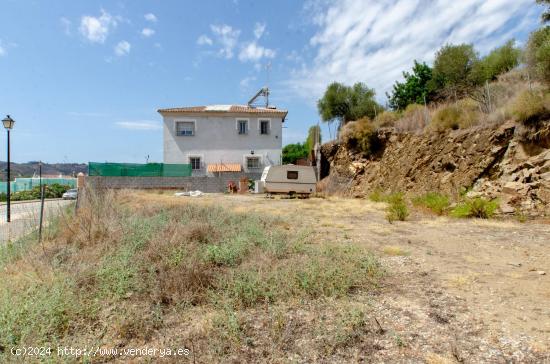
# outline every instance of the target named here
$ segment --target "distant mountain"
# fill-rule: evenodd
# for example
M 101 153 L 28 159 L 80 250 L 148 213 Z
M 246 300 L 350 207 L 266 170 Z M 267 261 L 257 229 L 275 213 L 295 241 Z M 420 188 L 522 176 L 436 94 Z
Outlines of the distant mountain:
M 75 176 L 81 172 L 87 175 L 88 169 L 88 165 L 84 163 L 53 163 L 55 164 L 42 163 L 42 175 L 54 175 Z M 20 177 L 32 177 L 35 173 L 38 177 L 39 169 L 39 161 L 31 161 L 26 163 L 10 163 L 10 168 L 11 178 Z M 7 162 L 3 161 L 0 161 L 0 181 L 6 181 L 6 174 Z

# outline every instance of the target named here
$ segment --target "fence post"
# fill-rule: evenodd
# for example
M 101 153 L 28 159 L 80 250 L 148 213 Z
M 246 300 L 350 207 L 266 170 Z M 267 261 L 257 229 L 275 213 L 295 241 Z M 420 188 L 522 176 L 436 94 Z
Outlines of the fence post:
M 39 229 L 38 240 L 40 244 L 42 240 L 42 233 L 43 221 L 44 209 L 45 189 L 45 185 L 42 185 L 41 188 L 41 203 L 39 221 Z

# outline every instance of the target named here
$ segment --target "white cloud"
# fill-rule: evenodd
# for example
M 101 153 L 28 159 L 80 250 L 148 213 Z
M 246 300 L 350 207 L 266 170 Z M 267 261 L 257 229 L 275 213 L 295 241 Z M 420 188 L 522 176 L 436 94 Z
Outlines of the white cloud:
M 1 43 L 1 40 L 0 42 L 0 56 L 2 56 L 6 55 L 6 51 L 3 47 Z
M 260 46 L 255 42 L 250 42 L 243 45 L 239 54 L 239 59 L 243 62 L 249 61 L 256 62 L 260 61 L 263 58 L 274 58 L 276 53 L 274 50 Z
M 130 52 L 131 48 L 131 44 L 128 42 L 124 40 L 117 43 L 118 44 L 114 47 L 114 51 L 117 56 L 122 56 L 126 55 Z
M 254 31 L 254 35 L 256 39 L 260 39 L 264 33 L 266 28 L 266 24 L 264 23 L 256 23 L 255 26 Z
M 212 39 L 206 35 L 202 34 L 204 35 L 199 36 L 199 37 L 197 40 L 197 44 L 202 45 L 212 45 L 213 43 Z
M 215 37 L 217 42 L 221 47 L 217 53 L 222 57 L 229 59 L 233 57 L 233 51 L 237 44 L 240 34 L 240 30 L 231 28 L 231 26 L 224 24 L 220 25 L 211 25 L 211 30 Z
M 143 28 L 141 34 L 145 37 L 150 37 L 154 35 L 156 31 L 150 28 Z
M 117 26 L 117 19 L 108 13 L 101 9 L 101 14 L 99 17 L 89 16 L 82 16 L 79 29 L 81 34 L 87 39 L 91 42 L 98 43 L 104 43 L 111 29 Z
M 536 6 L 531 0 L 466 0 L 450 2 L 445 0 L 346 0 L 338 2 L 327 2 L 310 6 L 309 11 L 313 13 L 314 23 L 319 29 L 309 42 L 315 54 L 314 59 L 292 71 L 286 85 L 305 98 L 314 99 L 319 98 L 329 82 L 336 81 L 350 84 L 361 81 L 376 89 L 378 97 L 381 100 L 396 80 L 402 79 L 402 72 L 411 68 L 414 60 L 432 62 L 434 53 L 445 43 L 473 43 L 482 54 L 503 43 L 509 37 L 520 34 L 537 26 L 536 14 L 531 14 L 531 9 Z M 530 22 L 520 21 L 526 16 L 532 17 Z M 509 34 L 509 28 L 515 28 L 516 34 Z
M 144 18 L 148 21 L 153 22 L 157 22 L 158 19 L 157 18 L 155 14 L 151 13 L 148 13 L 144 15 Z
M 163 126 L 158 123 L 159 122 L 152 121 L 142 120 L 144 121 L 139 120 L 141 121 L 124 121 L 116 122 L 115 125 L 120 128 L 134 130 L 146 131 L 157 130 L 161 130 Z

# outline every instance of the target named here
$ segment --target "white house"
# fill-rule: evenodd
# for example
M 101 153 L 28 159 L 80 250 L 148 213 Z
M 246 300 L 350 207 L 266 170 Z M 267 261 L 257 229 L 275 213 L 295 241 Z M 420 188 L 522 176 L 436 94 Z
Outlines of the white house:
M 237 172 L 260 173 L 265 166 L 281 164 L 282 144 L 282 127 L 288 111 L 271 107 L 255 107 L 247 105 L 212 105 L 204 106 L 158 109 L 158 112 L 163 116 L 164 163 L 188 163 L 192 165 L 193 175 L 211 175 L 218 172 Z

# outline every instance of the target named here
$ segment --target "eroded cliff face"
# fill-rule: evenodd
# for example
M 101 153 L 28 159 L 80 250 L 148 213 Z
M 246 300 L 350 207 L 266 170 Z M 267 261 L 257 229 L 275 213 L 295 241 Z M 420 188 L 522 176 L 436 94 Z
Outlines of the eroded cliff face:
M 511 121 L 497 127 L 473 128 L 465 130 L 449 131 L 445 133 L 400 134 L 391 129 L 379 130 L 378 135 L 384 147 L 376 158 L 368 158 L 339 144 L 331 143 L 322 146 L 323 160 L 330 166 L 328 178 L 338 180 L 340 185 L 347 180 L 347 186 L 355 196 L 365 196 L 371 191 L 378 189 L 385 191 L 403 191 L 414 195 L 434 191 L 444 193 L 457 198 L 462 191 L 469 190 L 468 196 L 498 197 L 501 202 L 501 213 L 514 213 L 518 210 L 532 215 L 550 215 L 550 152 L 546 133 L 542 138 Z

